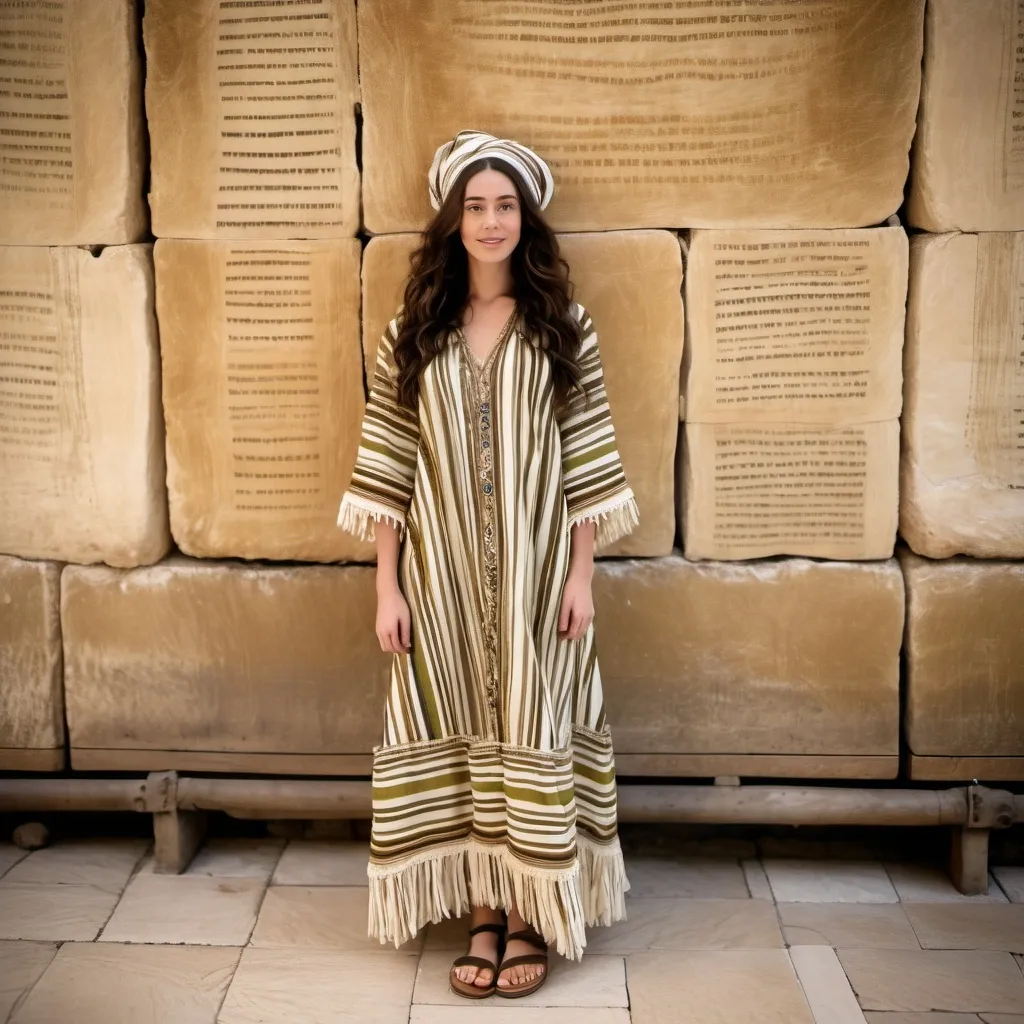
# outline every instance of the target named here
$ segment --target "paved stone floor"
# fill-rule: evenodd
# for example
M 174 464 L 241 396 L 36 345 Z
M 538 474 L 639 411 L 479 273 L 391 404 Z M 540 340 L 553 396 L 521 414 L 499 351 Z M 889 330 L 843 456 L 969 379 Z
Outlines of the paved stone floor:
M 629 921 L 593 932 L 582 963 L 554 961 L 550 980 L 537 995 L 513 1003 L 493 998 L 472 1005 L 448 993 L 445 973 L 452 957 L 464 949 L 464 922 L 432 927 L 401 951 L 370 943 L 366 936 L 365 846 L 356 842 L 213 839 L 181 877 L 154 874 L 144 839 L 68 840 L 28 855 L 0 843 L 0 1020 L 14 1024 L 306 1024 L 469 1024 L 894 1024 L 1024 1024 L 1024 867 L 995 869 L 987 896 L 962 898 L 938 870 L 914 864 L 859 860 L 732 856 L 711 844 L 702 856 L 663 850 L 629 855 Z

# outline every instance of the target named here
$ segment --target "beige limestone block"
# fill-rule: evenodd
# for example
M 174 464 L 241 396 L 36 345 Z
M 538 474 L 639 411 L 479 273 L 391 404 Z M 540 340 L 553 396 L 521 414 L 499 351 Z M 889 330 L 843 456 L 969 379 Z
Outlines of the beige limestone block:
M 3 329 L 0 338 L 0 550 L 28 558 L 133 566 L 157 561 L 169 547 L 156 323 L 153 307 L 153 271 L 150 245 L 108 247 L 95 256 L 83 248 L 0 247 Z
M 553 225 L 562 230 L 681 226 L 844 227 L 879 223 L 901 205 L 920 87 L 923 0 L 865 0 L 853 5 L 814 0 L 796 5 L 784 0 L 739 7 L 731 0 L 714 0 L 667 9 L 659 0 L 641 0 L 622 10 L 575 3 L 533 8 L 497 8 L 483 0 L 363 0 L 358 6 L 364 125 L 364 196 L 366 225 L 374 233 L 419 229 L 432 212 L 425 180 L 435 148 L 469 126 L 531 145 L 551 166 L 557 191 L 549 210 Z
M 687 263 L 686 292 L 688 338 L 685 406 L 687 420 L 700 423 L 751 422 L 851 423 L 898 418 L 901 405 L 901 366 L 908 269 L 908 240 L 903 228 L 819 231 L 692 231 Z
M 910 224 L 934 232 L 961 230 L 988 231 L 1024 228 L 1024 53 L 1020 47 L 1024 24 L 1024 8 L 1011 0 L 928 0 L 923 77 L 917 131 L 913 149 L 908 211 Z
M 355 539 L 336 526 L 337 507 L 355 461 L 365 400 L 359 354 L 359 243 L 356 239 L 304 242 L 216 242 L 160 239 L 155 246 L 167 440 L 171 530 L 181 550 L 195 556 L 288 559 L 325 562 L 373 558 L 374 545 Z
M 176 556 L 157 566 L 134 572 L 67 566 L 62 577 L 62 622 L 65 646 L 65 688 L 73 764 L 78 750 L 94 749 L 93 767 L 104 768 L 102 751 L 109 751 L 113 763 L 120 750 L 161 751 L 159 768 L 176 768 L 175 750 L 185 759 L 192 752 L 368 754 L 380 740 L 390 661 L 380 650 L 374 631 L 376 599 L 372 567 L 282 567 L 195 561 Z M 230 757 L 216 770 L 231 771 Z
M 903 579 L 895 561 L 861 564 L 790 559 L 754 564 L 691 563 L 675 555 L 658 559 L 602 562 L 595 571 L 594 590 L 600 664 L 617 754 L 690 752 L 835 755 L 896 753 L 898 743 L 898 677 L 904 601 Z
M 883 559 L 893 555 L 898 517 L 899 421 L 886 421 L 832 426 L 807 424 L 685 423 L 685 443 L 678 465 L 677 505 L 688 559 L 734 560 L 784 554 L 848 560 Z
M 980 561 L 959 557 L 935 563 L 901 549 L 900 560 L 907 588 L 907 619 L 905 653 L 907 672 L 905 731 L 909 747 L 915 755 L 1017 757 L 1024 755 L 1024 563 L 1004 561 Z
M 60 566 L 52 562 L 36 562 L 0 555 L 0 769 L 13 769 L 20 752 L 26 750 L 52 750 L 63 748 L 63 717 L 62 656 L 59 608 Z
M 299 5 L 235 4 L 204 0 L 147 0 L 143 27 L 147 62 L 146 103 L 152 162 L 151 200 L 154 233 L 162 237 L 221 238 L 320 238 L 354 236 L 359 228 L 359 175 L 356 163 L 355 111 L 358 98 L 355 5 L 353 0 L 305 0 Z
M 128 243 L 144 237 L 148 220 L 143 193 L 145 126 L 142 114 L 141 57 L 136 47 L 137 19 L 135 3 L 94 0 L 54 0 L 48 3 L 5 4 L 0 16 L 0 43 L 3 49 L 3 101 L 0 106 L 0 243 L 52 245 Z
M 671 552 L 675 531 L 674 491 L 671 471 L 676 457 L 678 413 L 677 379 L 683 352 L 682 262 L 678 242 L 670 231 L 635 231 L 559 235 L 560 252 L 570 265 L 576 300 L 589 310 L 599 336 L 610 406 L 626 477 L 636 494 L 641 524 L 631 535 L 602 551 L 603 555 L 663 556 Z M 417 233 L 372 238 L 363 257 L 363 351 L 367 377 L 371 379 L 379 338 L 400 307 L 409 270 L 409 257 L 419 242 Z
M 1019 370 L 1024 363 L 1024 234 L 1020 233 L 917 235 L 911 246 L 911 277 L 905 350 L 906 399 L 902 427 L 900 534 L 917 553 L 937 559 L 960 553 L 983 557 L 1024 557 L 1024 376 Z

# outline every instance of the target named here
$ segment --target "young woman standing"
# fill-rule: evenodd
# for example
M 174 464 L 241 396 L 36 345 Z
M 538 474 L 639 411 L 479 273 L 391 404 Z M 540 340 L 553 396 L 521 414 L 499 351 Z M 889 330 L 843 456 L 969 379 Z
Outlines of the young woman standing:
M 634 529 L 639 513 L 619 460 L 594 327 L 587 311 L 575 302 L 555 237 L 541 215 L 554 193 L 550 170 L 534 152 L 515 142 L 470 130 L 438 148 L 428 177 L 435 214 L 413 256 L 402 307 L 381 338 L 356 466 L 339 510 L 339 525 L 377 543 L 377 628 L 382 648 L 394 654 L 382 745 L 374 750 L 369 931 L 381 940 L 402 944 L 427 923 L 471 912 L 470 951 L 452 966 L 450 986 L 467 997 L 525 995 L 544 982 L 547 944 L 569 959 L 582 956 L 586 927 L 624 918 L 627 883 L 617 834 L 614 762 L 594 644 L 592 586 L 594 545 L 605 546 Z

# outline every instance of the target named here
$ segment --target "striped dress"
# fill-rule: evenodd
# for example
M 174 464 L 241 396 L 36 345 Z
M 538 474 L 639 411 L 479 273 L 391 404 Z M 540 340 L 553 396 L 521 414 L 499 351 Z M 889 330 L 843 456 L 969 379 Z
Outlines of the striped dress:
M 585 927 L 624 919 L 626 879 L 617 833 L 613 752 L 591 626 L 578 642 L 559 639 L 556 626 L 569 562 L 571 526 L 593 520 L 599 549 L 631 531 L 639 520 L 635 499 L 623 473 L 606 395 L 596 333 L 587 310 L 575 304 L 582 340 L 579 358 L 584 393 L 556 415 L 549 360 L 514 312 L 482 366 L 459 330 L 422 371 L 417 414 L 397 405 L 393 349 L 399 325 L 395 317 L 380 342 L 356 465 L 337 518 L 340 526 L 368 540 L 382 518 L 400 530 L 399 583 L 411 609 L 411 650 L 394 657 L 382 739 L 373 756 L 369 931 L 381 941 L 402 944 L 427 923 L 462 914 L 474 904 L 517 909 L 562 955 L 576 960 L 586 944 Z

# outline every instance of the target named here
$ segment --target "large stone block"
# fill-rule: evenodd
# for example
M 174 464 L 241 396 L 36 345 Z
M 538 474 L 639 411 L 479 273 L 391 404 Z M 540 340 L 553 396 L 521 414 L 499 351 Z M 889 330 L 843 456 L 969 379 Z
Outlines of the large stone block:
M 373 558 L 374 547 L 341 531 L 336 525 L 337 507 L 355 461 L 365 400 L 359 346 L 359 242 L 355 239 L 303 242 L 216 242 L 160 239 L 155 246 L 167 440 L 171 528 L 180 549 L 194 556 L 338 561 Z
M 367 770 L 373 745 L 380 742 L 390 661 L 380 650 L 374 629 L 375 591 L 373 567 L 282 567 L 205 562 L 174 556 L 159 565 L 130 572 L 68 566 L 63 572 L 61 605 L 69 734 L 74 768 L 178 769 L 313 773 Z
M 1024 330 L 1024 233 L 988 233 L 915 237 L 911 249 L 911 280 L 905 357 L 906 399 L 902 430 L 900 533 L 915 552 L 937 559 L 960 553 L 984 557 L 1024 557 Z
M 1024 49 L 1024 8 L 1012 0 L 928 0 L 923 78 L 917 132 L 914 142 L 908 212 L 910 223 L 933 232 L 1011 230 L 1024 229 Z
M 681 254 L 676 237 L 668 231 L 634 231 L 559 235 L 560 248 L 571 269 L 576 299 L 590 311 L 598 334 L 613 420 L 626 476 L 637 497 L 641 522 L 633 534 L 606 549 L 602 554 L 650 556 L 670 553 L 675 533 L 673 473 L 678 426 L 678 377 L 684 337 Z M 419 242 L 418 234 L 373 237 L 363 255 L 363 345 L 367 374 L 370 380 L 379 338 L 401 303 L 411 253 Z
M 214 0 L 147 0 L 143 27 L 147 59 L 146 104 L 151 144 L 153 231 L 159 236 L 202 238 L 317 238 L 354 236 L 359 226 L 359 179 L 355 149 L 355 109 L 358 96 L 354 0 L 304 0 L 300 3 L 219 3 Z
M 905 732 L 909 748 L 922 762 L 915 774 L 927 778 L 937 767 L 926 764 L 929 758 L 958 759 L 964 778 L 973 778 L 971 759 L 1001 759 L 1002 765 L 990 762 L 982 774 L 992 779 L 1024 779 L 1024 562 L 977 560 L 961 557 L 936 562 L 900 549 L 900 559 L 907 587 L 907 616 L 905 650 L 907 677 Z
M 143 238 L 147 224 L 143 185 L 145 127 L 142 115 L 140 59 L 136 45 L 137 20 L 134 3 L 96 0 L 52 0 L 46 3 L 8 3 L 0 13 L 3 78 L 0 132 L 0 243 L 49 245 L 127 243 Z
M 896 560 L 867 564 L 788 559 L 753 564 L 691 563 L 675 555 L 659 559 L 601 562 L 594 578 L 598 653 L 618 759 L 625 765 L 642 753 L 650 763 L 659 756 L 665 768 L 692 755 L 726 755 L 747 766 L 736 774 L 847 774 L 851 759 L 864 774 L 895 775 L 899 724 L 899 653 L 904 621 L 904 583 Z M 719 756 L 717 774 L 729 774 L 729 758 Z M 786 769 L 787 758 L 799 766 L 795 772 Z M 817 770 L 807 770 L 811 757 L 817 761 Z
M 718 0 L 671 6 L 646 0 L 623 7 L 570 4 L 501 7 L 483 0 L 363 0 L 358 6 L 363 113 L 365 222 L 373 233 L 419 229 L 431 213 L 425 179 L 435 147 L 469 125 L 533 146 L 552 165 L 557 191 L 549 215 L 560 230 L 682 226 L 845 227 L 879 223 L 901 205 L 920 87 L 924 0 L 868 0 L 846 5 L 828 0 L 770 0 L 755 4 Z
M 687 558 L 732 560 L 784 554 L 851 560 L 889 558 L 894 551 L 898 513 L 899 422 L 891 421 L 831 426 L 776 424 L 707 424 L 687 422 L 677 492 Z
M 158 561 L 169 547 L 156 323 L 154 315 L 151 246 L 108 247 L 95 256 L 81 248 L 0 247 L 0 291 L 3 295 L 3 325 L 0 337 L 0 550 L 23 557 L 130 566 Z
M 64 740 L 61 633 L 59 612 L 60 566 L 53 562 L 28 561 L 0 555 L 0 678 L 0 770 L 60 770 L 64 764 Z
M 838 424 L 898 418 L 901 405 L 901 365 L 908 273 L 908 240 L 902 228 L 819 231 L 694 231 L 691 235 L 686 272 L 687 348 L 686 419 L 700 423 L 767 422 Z

